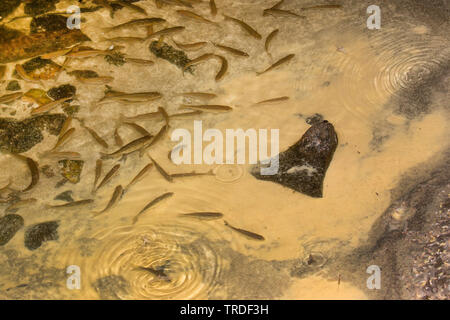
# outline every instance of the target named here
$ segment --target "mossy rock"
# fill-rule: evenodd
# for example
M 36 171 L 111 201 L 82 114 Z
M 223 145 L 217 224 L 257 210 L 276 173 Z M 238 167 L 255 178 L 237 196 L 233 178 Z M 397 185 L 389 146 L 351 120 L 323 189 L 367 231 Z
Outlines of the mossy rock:
M 20 216 L 15 214 L 8 214 L 1 218 L 0 219 L 0 246 L 2 246 L 8 243 L 14 236 L 17 232 L 19 230 L 23 227 L 24 223 L 24 219 Z
M 17 80 L 13 80 L 9 82 L 6 88 L 7 91 L 17 91 L 21 90 L 21 87 Z
M 43 139 L 42 131 L 45 130 L 54 135 L 58 135 L 66 118 L 65 114 L 46 114 L 18 121 L 11 118 L 0 118 L 0 149 L 6 150 L 13 153 L 19 153 L 26 152 L 38 143 L 40 143 Z
M 67 28 L 67 18 L 61 15 L 50 14 L 42 16 L 33 18 L 30 24 L 30 32 L 32 33 L 45 32 L 43 31 L 49 32 L 53 32 L 63 30 Z
M 58 162 L 61 168 L 61 175 L 70 182 L 74 184 L 78 183 L 80 180 L 81 173 L 83 168 L 84 162 L 83 160 L 73 160 L 65 159 Z
M 0 15 L 1 19 L 0 20 L 3 19 L 13 12 L 21 3 L 23 1 L 19 0 L 1 0 L 0 3 Z
M 60 0 L 31 0 L 25 4 L 24 11 L 25 14 L 33 16 L 39 15 L 56 9 L 56 3 L 60 2 L 58 1 Z
M 73 86 L 69 84 L 65 84 L 54 88 L 51 88 L 47 93 L 48 96 L 54 100 L 57 100 L 73 96 L 76 94 L 76 87 Z
M 150 45 L 149 49 L 154 55 L 158 57 L 166 60 L 183 70 L 187 63 L 191 61 L 188 57 L 185 52 L 176 49 L 169 45 L 165 43 L 159 43 L 159 41 L 153 41 Z M 193 73 L 193 69 L 191 66 L 184 70 Z
M 50 221 L 33 225 L 27 228 L 25 232 L 25 245 L 27 249 L 31 250 L 35 250 L 39 248 L 42 244 L 42 243 L 47 241 L 58 240 L 59 236 L 58 235 L 57 229 L 59 226 L 59 221 Z
M 125 59 L 125 55 L 119 52 L 114 52 L 110 54 L 104 56 L 105 61 L 109 63 L 110 64 L 117 66 L 121 66 L 125 64 L 126 60 Z

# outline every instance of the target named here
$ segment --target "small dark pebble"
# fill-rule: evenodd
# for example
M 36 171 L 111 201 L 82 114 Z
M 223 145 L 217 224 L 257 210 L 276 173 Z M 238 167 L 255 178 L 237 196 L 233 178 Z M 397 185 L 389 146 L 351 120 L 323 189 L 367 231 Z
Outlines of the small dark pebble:
M 73 86 L 69 84 L 65 84 L 60 86 L 52 88 L 48 90 L 47 95 L 54 100 L 58 100 L 64 98 L 70 97 L 75 95 L 76 93 L 76 87 Z M 70 99 L 69 102 L 71 101 Z
M 323 117 L 321 114 L 315 113 L 314 115 L 307 117 L 305 121 L 306 121 L 307 124 L 312 125 L 319 122 L 323 121 L 324 118 Z
M 58 235 L 57 229 L 59 226 L 59 221 L 50 221 L 33 225 L 27 228 L 25 232 L 25 246 L 30 250 L 34 250 L 40 247 L 43 242 L 47 241 L 58 240 L 59 236 Z
M 68 202 L 72 202 L 74 201 L 72 197 L 73 191 L 69 190 L 67 190 L 57 195 L 54 199 L 55 200 L 59 200 Z
M 21 90 L 21 88 L 17 80 L 13 80 L 9 82 L 6 88 L 7 91 L 17 91 Z
M 175 49 L 169 45 L 165 43 L 159 44 L 159 41 L 153 41 L 150 45 L 149 49 L 154 55 L 158 57 L 166 60 L 179 67 L 179 68 L 183 69 L 187 63 L 191 61 L 188 57 L 183 51 Z M 193 74 L 193 67 L 189 67 L 185 70 Z
M 0 246 L 2 246 L 8 243 L 14 236 L 17 232 L 19 230 L 23 227 L 24 223 L 24 221 L 22 217 L 18 215 L 14 214 L 8 214 L 0 219 Z

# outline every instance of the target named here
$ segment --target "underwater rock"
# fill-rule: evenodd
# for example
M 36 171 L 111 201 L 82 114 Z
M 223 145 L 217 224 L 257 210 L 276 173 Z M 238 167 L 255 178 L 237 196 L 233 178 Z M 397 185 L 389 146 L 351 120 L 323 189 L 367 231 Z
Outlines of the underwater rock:
M 59 200 L 67 202 L 72 202 L 74 201 L 72 197 L 73 191 L 69 190 L 68 190 L 61 193 L 56 196 L 55 196 L 54 200 Z
M 58 240 L 59 237 L 56 229 L 60 226 L 58 221 L 50 221 L 33 225 L 27 228 L 25 232 L 25 246 L 30 250 L 34 250 L 40 247 L 44 241 Z
M 6 150 L 13 153 L 20 153 L 25 152 L 32 148 L 35 145 L 43 140 L 42 130 L 46 130 L 53 135 L 58 135 L 66 118 L 66 116 L 62 114 L 46 114 L 25 119 L 20 121 L 10 118 L 0 118 L 0 149 Z
M 22 65 L 25 72 L 28 76 L 36 80 L 47 80 L 55 78 L 61 69 L 61 66 L 48 59 L 44 59 L 37 57 L 26 62 Z M 17 75 L 16 71 L 14 74 Z
M 81 42 L 91 40 L 78 29 L 69 30 L 64 23 L 64 28 L 54 31 L 48 31 L 31 33 L 27 35 L 19 31 L 2 26 L 0 26 L 0 63 L 7 63 L 34 57 L 68 48 Z
M 257 165 L 252 168 L 251 174 L 258 179 L 275 182 L 309 196 L 318 198 L 322 197 L 323 182 L 326 171 L 332 159 L 338 143 L 337 135 L 332 124 L 325 120 L 324 121 L 313 124 L 305 133 L 300 140 L 287 150 L 279 154 L 279 171 L 274 175 L 261 175 L 261 165 Z
M 49 32 L 54 32 L 60 30 L 67 27 L 67 18 L 61 15 L 56 15 L 50 14 L 33 18 L 30 24 L 30 33 Z
M 126 294 L 129 288 L 129 284 L 127 280 L 121 276 L 115 275 L 106 276 L 98 279 L 93 284 L 93 286 L 99 295 L 101 300 L 119 300 L 121 295 Z
M 119 52 L 114 52 L 110 54 L 104 56 L 105 61 L 109 63 L 110 64 L 117 66 L 121 66 L 125 64 L 125 55 Z
M 13 80 L 9 82 L 6 88 L 7 91 L 17 91 L 21 90 L 21 88 L 18 82 L 19 81 Z
M 183 51 L 175 49 L 169 45 L 165 43 L 160 44 L 159 41 L 153 41 L 150 45 L 149 49 L 154 55 L 158 57 L 166 60 L 170 62 L 180 68 L 183 69 L 187 63 L 191 61 Z M 185 71 L 192 73 L 193 71 L 192 67 L 188 67 Z
M 7 244 L 14 236 L 17 232 L 19 230 L 23 227 L 24 223 L 24 221 L 22 217 L 18 215 L 14 214 L 8 214 L 1 218 L 0 219 L 0 246 Z
M 23 1 L 19 0 L 2 0 L 0 3 L 0 20 L 3 19 L 13 12 L 21 3 Z
M 316 123 L 320 122 L 324 120 L 323 116 L 321 114 L 315 113 L 315 114 L 306 118 L 305 121 L 307 124 L 312 125 Z
M 43 14 L 47 12 L 52 11 L 56 9 L 56 3 L 60 1 L 58 0 L 31 0 L 26 3 L 24 8 L 24 12 L 25 14 L 33 16 Z
M 73 86 L 69 84 L 65 84 L 57 87 L 51 88 L 47 93 L 48 96 L 54 100 L 59 100 L 65 98 L 74 96 L 76 93 L 76 87 Z M 68 100 L 69 102 L 72 100 Z
M 58 162 L 61 167 L 61 175 L 70 182 L 74 184 L 78 183 L 80 181 L 80 177 L 84 163 L 84 161 L 82 160 L 72 160 L 64 159 L 66 160 L 61 160 Z
M 54 176 L 55 175 L 51 166 L 49 165 L 45 165 L 40 168 L 42 173 L 48 178 L 50 178 Z
M 32 103 L 36 103 L 40 105 L 47 104 L 45 103 L 49 103 L 53 100 L 48 97 L 48 96 L 45 90 L 35 88 L 31 89 L 25 93 L 23 99 Z

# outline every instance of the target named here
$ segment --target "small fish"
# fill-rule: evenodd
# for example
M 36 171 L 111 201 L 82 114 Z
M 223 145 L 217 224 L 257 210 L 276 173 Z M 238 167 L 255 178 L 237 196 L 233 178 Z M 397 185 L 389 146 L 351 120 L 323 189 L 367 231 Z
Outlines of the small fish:
M 6 66 L 4 65 L 0 65 L 0 80 L 2 80 L 5 75 L 6 71 Z
M 125 190 L 129 189 L 130 187 L 142 179 L 150 170 L 153 166 L 153 163 L 149 163 L 139 172 L 125 188 Z
M 183 31 L 185 30 L 185 27 L 183 26 L 175 26 L 177 27 L 172 27 L 160 30 L 151 34 L 152 35 L 147 36 L 146 39 L 147 40 L 163 35 L 171 34 Z
M 198 173 L 194 171 L 193 172 L 183 173 L 171 174 L 170 176 L 173 178 L 187 177 L 198 176 L 214 175 L 213 171 L 211 169 L 210 171 L 202 173 Z M 170 160 L 170 157 L 169 158 Z
M 28 75 L 26 71 L 25 70 L 22 65 L 16 63 L 15 68 L 16 71 L 23 80 L 31 82 L 38 83 L 42 84 L 43 83 L 39 80 L 34 79 Z
M 40 57 L 43 59 L 48 59 L 48 60 L 57 58 L 58 57 L 66 55 L 68 53 L 74 49 L 72 48 L 67 48 L 69 49 L 64 49 L 49 53 L 41 55 Z
M 137 64 L 142 65 L 147 65 L 149 66 L 154 64 L 154 61 L 142 59 L 133 58 L 129 58 L 125 57 L 125 62 Z
M 64 208 L 68 208 L 80 206 L 89 204 L 94 202 L 94 199 L 85 199 L 83 200 L 75 201 L 60 205 L 49 205 L 46 207 L 55 209 Z
M 228 52 L 236 56 L 247 57 L 249 57 L 250 56 L 246 53 L 240 50 L 230 47 L 222 45 L 212 42 L 212 44 L 218 48 Z
M 102 159 L 107 159 L 121 156 L 127 153 L 131 153 L 140 149 L 150 140 L 154 137 L 152 136 L 144 136 L 130 142 L 114 152 L 109 154 L 104 153 L 100 153 Z
M 279 33 L 279 29 L 276 29 L 272 31 L 267 37 L 265 43 L 265 49 L 268 54 L 269 54 L 269 47 L 271 42 L 275 36 Z
M 271 9 L 265 9 L 263 12 L 263 16 L 271 15 L 274 16 L 288 17 L 307 18 L 304 16 L 302 16 L 295 13 L 291 11 L 287 10 L 278 9 L 274 8 L 269 8 Z
M 215 57 L 215 54 L 211 53 L 206 53 L 194 59 L 187 63 L 186 64 L 183 69 L 183 72 L 191 66 L 198 63 Z
M 155 167 L 157 170 L 167 181 L 172 182 L 173 182 L 173 180 L 172 176 L 165 171 L 149 154 L 148 156 L 153 163 L 154 163 Z
M 214 0 L 210 0 L 209 3 L 211 14 L 211 15 L 215 16 L 217 13 L 217 8 Z
M 84 58 L 95 57 L 101 55 L 107 55 L 112 53 L 110 52 L 116 50 L 114 49 L 101 50 L 95 49 L 82 49 L 78 50 L 72 51 L 66 54 L 66 57 L 73 58 L 81 59 Z
M 254 29 L 246 23 L 244 21 L 225 15 L 224 16 L 226 20 L 228 20 L 232 21 L 240 25 L 243 30 L 244 30 L 250 35 L 255 38 L 259 40 L 262 39 L 262 36 Z
M 218 212 L 194 212 L 192 213 L 186 213 L 180 214 L 180 216 L 197 218 L 202 219 L 208 220 L 219 219 L 223 217 L 223 214 Z
M 66 151 L 60 152 L 52 151 L 49 151 L 39 154 L 39 157 L 57 159 L 79 159 L 81 158 L 81 154 L 77 152 Z
M 217 97 L 217 95 L 212 93 L 196 92 L 187 92 L 179 94 L 190 98 L 200 99 L 209 100 L 213 99 Z
M 135 130 L 140 134 L 144 136 L 149 136 L 151 135 L 146 129 L 139 125 L 133 122 L 124 122 L 122 123 L 131 127 Z
M 68 140 L 73 134 L 75 130 L 75 128 L 72 128 L 68 130 L 61 136 L 60 136 L 54 147 L 50 150 L 54 150 L 60 146 Z
M 185 51 L 195 51 L 200 49 L 204 47 L 208 42 L 205 41 L 192 43 L 186 44 L 179 43 L 177 42 L 172 38 L 172 40 L 175 44 L 176 46 Z
M 168 275 L 162 270 L 158 269 L 155 269 L 151 267 L 142 267 L 140 266 L 135 269 L 139 270 L 146 271 L 157 277 L 159 279 L 167 281 L 170 281 L 170 279 Z
M 104 97 L 98 103 L 97 101 L 97 105 L 99 105 L 103 103 L 112 101 L 127 102 L 133 103 L 138 102 L 147 102 L 157 100 L 161 98 L 162 98 L 162 94 L 158 92 L 149 92 L 127 93 L 119 93 L 117 92 Z
M 114 132 L 114 139 L 117 146 L 122 147 L 123 145 L 123 141 L 118 131 L 118 128 L 116 128 Z
M 111 198 L 106 207 L 102 211 L 94 213 L 97 215 L 99 215 L 109 210 L 115 205 L 116 205 L 121 198 L 123 194 L 124 191 L 122 186 L 121 185 L 117 185 L 115 189 Z
M 133 219 L 132 225 L 133 224 L 135 224 L 138 220 L 141 215 L 151 207 L 155 205 L 165 199 L 170 197 L 174 195 L 174 193 L 172 192 L 168 192 L 159 196 L 148 203 Z
M 280 7 L 284 2 L 284 0 L 280 0 L 282 1 L 277 2 L 275 5 L 270 8 L 271 9 L 276 9 Z
M 98 144 L 105 148 L 108 148 L 109 146 L 104 139 L 99 136 L 94 130 L 88 127 L 83 125 L 83 126 L 90 134 Z
M 302 11 L 307 10 L 324 9 L 337 9 L 342 8 L 342 5 L 336 4 L 330 4 L 326 5 L 318 5 L 314 6 L 306 7 L 301 8 Z
M 215 81 L 219 81 L 223 78 L 226 73 L 228 69 L 228 61 L 223 57 L 219 55 L 216 55 L 216 57 L 220 59 L 222 64 L 221 63 L 221 67 L 218 73 L 216 74 Z
M 271 103 L 275 103 L 283 101 L 289 100 L 289 97 L 285 96 L 281 97 L 275 98 L 265 100 L 255 103 L 255 105 L 267 104 Z
M 64 122 L 64 123 L 59 133 L 60 138 L 69 128 L 72 122 L 73 118 L 70 116 L 68 116 Z
M 158 107 L 158 110 L 162 115 L 165 121 L 167 126 L 169 126 L 169 116 L 166 111 L 163 107 Z
M 102 171 L 103 161 L 101 159 L 97 159 L 96 164 L 95 170 L 95 174 L 93 186 L 92 192 L 94 192 L 96 188 L 97 183 L 102 173 Z
M 18 93 L 13 93 L 4 95 L 0 97 L 0 103 L 6 104 L 14 101 L 21 98 L 23 95 L 23 93 L 21 92 L 16 92 Z
M 296 54 L 290 54 L 282 58 L 270 66 L 270 67 L 265 70 L 261 72 L 257 72 L 257 75 L 260 75 L 265 73 L 285 63 L 286 63 L 292 59 L 295 55 Z
M 145 26 L 152 25 L 158 23 L 162 23 L 166 21 L 166 20 L 161 18 L 153 17 L 154 18 L 135 19 L 119 25 L 107 28 L 105 28 L 105 31 L 114 31 L 119 29 L 124 28 L 135 26 Z
M 37 162 L 30 158 L 29 157 L 19 156 L 20 158 L 25 159 L 29 168 L 31 175 L 31 182 L 28 187 L 21 191 L 24 192 L 28 191 L 34 188 L 39 181 L 39 170 Z
M 197 110 L 196 111 L 180 113 L 170 115 L 170 117 L 171 119 L 182 118 L 203 114 L 203 111 Z
M 95 190 L 97 191 L 103 186 L 109 182 L 112 178 L 118 171 L 120 167 L 120 164 L 116 164 L 105 176 L 98 186 L 97 186 Z
M 214 22 L 203 17 L 191 11 L 185 10 L 177 10 L 176 12 L 181 15 L 195 20 L 201 22 L 213 24 L 216 24 L 216 22 Z
M 57 107 L 61 104 L 73 98 L 73 96 L 69 96 L 71 97 L 67 97 L 63 98 L 47 103 L 36 108 L 31 111 L 32 116 L 33 115 L 47 112 Z
M 234 227 L 230 225 L 229 225 L 227 221 L 224 221 L 225 226 L 226 226 L 234 230 L 251 239 L 262 241 L 266 239 L 264 237 L 260 235 L 249 231 Z
M 182 104 L 179 109 L 191 109 L 203 111 L 212 112 L 227 112 L 233 110 L 231 107 L 223 105 L 190 105 Z
M 5 213 L 11 213 L 15 212 L 19 209 L 31 205 L 35 204 L 37 201 L 38 200 L 34 198 L 30 198 L 28 199 L 20 200 L 10 205 L 6 208 L 5 209 Z
M 126 7 L 132 10 L 142 14 L 147 15 L 147 14 L 146 10 L 132 3 L 125 1 L 121 0 L 117 0 L 117 4 L 118 3 L 124 7 Z
M 140 114 L 135 116 L 127 117 L 122 114 L 119 115 L 119 120 L 120 122 L 133 121 L 147 120 L 154 119 L 160 117 L 161 117 L 161 113 L 159 111 L 157 112 L 153 112 L 144 114 Z
M 144 42 L 146 38 L 139 37 L 125 36 L 123 37 L 119 37 L 107 38 L 103 39 L 103 41 L 116 42 L 136 42 L 134 41 L 140 42 Z
M 166 135 L 167 132 L 169 128 L 169 127 L 166 123 L 160 130 L 153 138 L 149 143 L 143 146 L 140 150 L 140 157 L 153 145 L 157 143 L 160 139 L 161 140 L 164 135 Z
M 113 77 L 107 76 L 92 77 L 88 78 L 80 76 L 76 76 L 77 80 L 84 84 L 91 85 L 100 85 L 109 83 L 113 81 L 114 79 Z

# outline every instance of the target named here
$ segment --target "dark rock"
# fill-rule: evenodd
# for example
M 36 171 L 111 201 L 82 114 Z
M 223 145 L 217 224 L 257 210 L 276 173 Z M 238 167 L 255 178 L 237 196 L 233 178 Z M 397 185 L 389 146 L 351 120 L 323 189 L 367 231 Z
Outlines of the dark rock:
M 2 246 L 8 243 L 14 236 L 17 232 L 19 230 L 23 227 L 24 223 L 24 221 L 22 217 L 18 215 L 14 214 L 8 214 L 0 219 L 0 246 Z
M 2 0 L 0 3 L 0 20 L 3 19 L 13 12 L 21 3 L 21 0 Z
M 58 221 L 50 221 L 42 223 L 33 225 L 27 228 L 25 232 L 25 246 L 30 250 L 34 250 L 40 247 L 44 241 L 58 240 L 59 237 L 56 229 L 60 226 Z
M 72 197 L 73 191 L 69 190 L 67 190 L 57 195 L 54 199 L 55 200 L 59 200 L 68 202 L 72 202 L 74 201 Z
M 324 120 L 323 116 L 321 114 L 315 113 L 314 115 L 307 117 L 305 121 L 306 121 L 307 124 L 312 125 L 316 123 L 318 123 Z
M 65 159 L 58 162 L 61 167 L 61 175 L 66 179 L 72 183 L 76 184 L 80 181 L 80 177 L 84 163 L 84 161 L 82 160 L 73 160 Z
M 9 82 L 6 88 L 7 91 L 19 91 L 21 88 L 17 80 L 13 80 Z
M 52 32 L 61 30 L 67 27 L 67 18 L 63 16 L 59 15 L 54 15 L 50 14 L 33 18 L 30 24 L 30 32 L 33 33 L 44 32 L 42 31 Z
M 326 171 L 332 159 L 333 155 L 338 143 L 337 135 L 332 124 L 325 120 L 319 123 L 316 123 L 309 128 L 299 141 L 292 146 L 287 150 L 279 154 L 279 171 L 274 175 L 261 175 L 261 165 L 257 165 L 251 169 L 251 174 L 258 179 L 270 181 L 278 183 L 284 186 L 307 195 L 318 198 L 322 197 L 323 182 Z
M 65 84 L 54 88 L 51 88 L 47 93 L 48 96 L 54 100 L 57 100 L 65 98 L 74 96 L 76 93 L 76 87 L 73 86 L 69 84 Z M 70 99 L 69 102 L 71 101 Z
M 42 173 L 48 178 L 50 178 L 54 176 L 56 174 L 53 171 L 52 167 L 49 165 L 45 165 L 41 167 L 40 168 Z
M 100 299 L 105 300 L 119 300 L 122 295 L 126 294 L 129 288 L 129 284 L 127 280 L 121 276 L 115 275 L 106 276 L 98 279 L 93 284 L 93 286 L 98 293 L 100 297 Z
M 43 14 L 47 12 L 52 11 L 56 9 L 56 8 L 55 4 L 60 1 L 58 0 L 31 0 L 26 3 L 24 9 L 24 13 L 28 15 L 32 15 L 33 16 Z
M 109 63 L 110 64 L 117 66 L 121 66 L 125 64 L 126 60 L 125 59 L 125 55 L 119 52 L 114 52 L 110 54 L 104 56 L 105 61 Z
M 6 118 L 0 118 L 0 148 L 15 153 L 20 153 L 25 152 L 32 148 L 35 145 L 43 140 L 42 130 L 46 130 L 53 135 L 58 135 L 66 118 L 66 116 L 62 114 L 47 114 L 25 119 L 21 121 L 18 121 L 14 119 Z
M 180 68 L 183 69 L 187 63 L 191 61 L 183 51 L 175 49 L 169 45 L 165 43 L 160 44 L 159 41 L 153 41 L 150 45 L 149 49 L 154 55 L 158 57 L 166 60 L 170 62 Z M 194 71 L 190 65 L 185 71 L 192 73 Z

